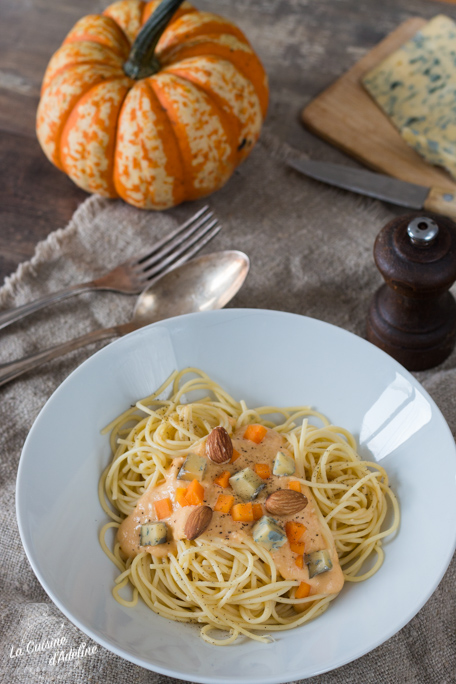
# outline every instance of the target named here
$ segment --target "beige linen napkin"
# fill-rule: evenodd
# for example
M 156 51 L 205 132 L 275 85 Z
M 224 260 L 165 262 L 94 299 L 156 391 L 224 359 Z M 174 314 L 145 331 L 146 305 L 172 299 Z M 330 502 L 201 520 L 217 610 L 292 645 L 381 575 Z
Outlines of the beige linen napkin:
M 229 306 L 278 309 L 316 317 L 364 336 L 366 314 L 371 296 L 381 281 L 372 258 L 373 239 L 392 214 L 384 205 L 330 189 L 303 178 L 285 166 L 282 160 L 289 152 L 266 130 L 256 149 L 223 189 L 208 199 L 224 227 L 205 251 L 233 248 L 245 251 L 251 259 L 251 271 L 245 285 Z M 65 651 L 81 652 L 96 645 L 76 628 L 54 606 L 37 581 L 24 554 L 16 523 L 14 504 L 15 479 L 21 448 L 35 417 L 54 389 L 93 351 L 95 347 L 79 350 L 0 389 L 2 428 L 0 435 L 0 533 L 1 567 L 0 595 L 2 656 L 0 680 L 12 684 L 60 682 L 67 684 L 107 683 L 154 684 L 176 681 L 140 668 L 98 647 L 96 652 L 51 666 L 49 652 L 15 654 L 31 640 L 38 645 L 45 639 L 66 638 Z M 204 203 L 187 204 L 163 214 L 142 212 L 120 202 L 91 197 L 83 203 L 65 229 L 56 231 L 38 246 L 33 260 L 21 266 L 0 291 L 0 307 L 16 306 L 45 293 L 100 274 L 163 235 Z M 366 656 L 331 673 L 307 681 L 322 684 L 406 684 L 414 682 L 442 684 L 456 681 L 456 612 L 454 606 L 456 568 L 454 561 L 438 588 L 419 614 L 398 634 Z M 135 298 L 109 293 L 97 293 L 80 296 L 57 305 L 1 332 L 0 361 L 16 358 L 96 328 L 126 321 L 132 312 Z M 418 375 L 442 410 L 454 434 L 456 430 L 456 351 L 440 368 Z M 426 548 L 417 551 L 424 561 Z

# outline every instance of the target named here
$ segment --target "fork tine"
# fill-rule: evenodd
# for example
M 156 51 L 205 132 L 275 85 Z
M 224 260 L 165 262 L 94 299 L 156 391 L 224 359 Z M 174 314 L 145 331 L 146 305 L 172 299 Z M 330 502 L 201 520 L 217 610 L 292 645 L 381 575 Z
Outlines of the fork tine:
M 153 263 L 144 268 L 143 273 L 138 275 L 140 279 L 148 279 L 161 271 L 177 259 L 201 239 L 216 226 L 218 222 L 217 219 L 213 219 L 198 228 L 198 230 L 190 235 L 183 241 L 171 252 L 157 263 Z
M 216 224 L 213 229 L 204 235 L 203 235 L 202 239 L 195 244 L 193 246 L 190 250 L 184 253 L 177 261 L 173 262 L 171 266 L 168 270 L 172 270 L 176 268 L 190 259 L 197 253 L 221 231 L 223 225 Z
M 183 245 L 165 260 L 155 267 L 149 270 L 144 273 L 143 281 L 153 282 L 160 277 L 169 271 L 179 266 L 187 261 L 198 252 L 214 237 L 219 233 L 222 227 L 217 220 L 213 220 L 210 224 L 202 229 L 187 243 Z
M 154 255 L 162 248 L 166 246 L 171 241 L 196 222 L 209 210 L 209 206 L 205 205 L 185 222 L 179 226 L 173 231 L 155 243 L 152 249 L 148 248 L 135 257 L 130 259 L 127 263 L 134 267 L 135 266 L 140 264 Z
M 180 233 L 163 247 L 148 258 L 144 258 L 134 267 L 137 275 L 140 275 L 140 271 L 144 271 L 156 264 L 160 264 L 169 255 L 183 243 L 199 230 L 209 220 L 213 217 L 213 212 L 209 212 L 198 219 L 196 223 L 192 223 L 187 229 Z

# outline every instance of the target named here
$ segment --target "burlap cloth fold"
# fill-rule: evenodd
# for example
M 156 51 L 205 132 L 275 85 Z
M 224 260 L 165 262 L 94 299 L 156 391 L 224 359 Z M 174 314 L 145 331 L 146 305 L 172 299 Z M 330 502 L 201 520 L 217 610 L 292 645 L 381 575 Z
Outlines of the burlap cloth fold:
M 392 215 L 385 205 L 338 192 L 302 178 L 285 166 L 282 159 L 290 152 L 266 129 L 258 146 L 225 187 L 209 199 L 210 205 L 225 227 L 205 251 L 233 248 L 245 251 L 251 259 L 251 271 L 246 282 L 230 306 L 268 308 L 300 313 L 321 319 L 364 336 L 367 306 L 381 279 L 372 259 L 372 247 L 377 232 Z M 46 595 L 31 570 L 22 547 L 15 519 L 14 495 L 17 466 L 23 442 L 39 410 L 62 380 L 95 349 L 91 347 L 75 352 L 0 389 L 2 421 L 1 443 L 0 530 L 1 566 L 0 601 L 1 610 L 2 682 L 24 684 L 45 682 L 130 684 L 167 682 L 171 679 L 137 667 L 99 647 L 95 654 L 50 667 L 48 653 L 15 655 L 17 649 L 29 642 L 66 635 L 68 648 L 95 645 L 63 616 Z M 82 204 L 67 227 L 53 233 L 38 246 L 33 260 L 21 266 L 0 291 L 0 304 L 3 308 L 18 305 L 71 283 L 92 278 L 151 244 L 204 203 L 188 204 L 163 214 L 140 212 L 120 202 L 91 197 Z M 343 684 L 434 682 L 439 684 L 455 682 L 456 652 L 455 596 L 456 566 L 454 561 L 439 587 L 420 613 L 396 636 L 356 662 L 308 681 Z M 1 332 L 0 356 L 2 362 L 33 352 L 101 326 L 107 326 L 127 320 L 132 312 L 135 298 L 111 293 L 92 293 L 63 302 Z M 439 369 L 420 374 L 420 379 L 439 405 L 455 434 L 456 430 L 456 351 Z

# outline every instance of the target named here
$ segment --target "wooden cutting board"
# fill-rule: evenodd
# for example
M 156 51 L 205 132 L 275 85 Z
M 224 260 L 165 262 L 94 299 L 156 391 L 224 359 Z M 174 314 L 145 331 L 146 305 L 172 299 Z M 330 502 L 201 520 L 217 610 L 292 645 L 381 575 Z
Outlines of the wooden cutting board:
M 314 99 L 302 112 L 302 119 L 306 127 L 314 133 L 336 146 L 374 170 L 411 182 L 427 186 L 436 185 L 455 193 L 456 183 L 447 172 L 428 163 L 403 141 L 398 131 L 364 89 L 361 80 L 364 74 L 407 41 L 427 22 L 423 19 L 417 17 L 406 21 L 390 34 L 346 73 L 326 90 Z

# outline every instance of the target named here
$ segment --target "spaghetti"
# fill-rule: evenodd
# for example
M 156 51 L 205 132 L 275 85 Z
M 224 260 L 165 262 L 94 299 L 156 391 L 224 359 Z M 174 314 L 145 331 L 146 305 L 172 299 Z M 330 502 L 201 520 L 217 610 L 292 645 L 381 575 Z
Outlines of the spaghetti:
M 382 466 L 359 458 L 353 436 L 342 428 L 331 425 L 324 416 L 308 407 L 247 407 L 244 401 L 238 402 L 200 370 L 191 368 L 173 373 L 158 390 L 119 416 L 103 432 L 109 432 L 113 457 L 99 481 L 100 504 L 111 519 L 100 532 L 101 547 L 120 571 L 113 590 L 114 598 L 124 606 L 135 606 L 139 595 L 155 613 L 176 621 L 201 623 L 201 637 L 213 645 L 233 644 L 240 634 L 261 642 L 270 641 L 269 633 L 291 629 L 320 615 L 337 595 L 344 581 L 359 582 L 373 575 L 383 562 L 382 539 L 396 530 L 399 524 L 399 507 Z M 294 474 L 289 476 L 266 475 L 267 489 L 288 488 L 302 490 L 309 502 L 304 512 L 282 518 L 306 530 L 305 544 L 330 553 L 332 570 L 312 580 L 299 544 L 285 543 L 277 551 L 253 539 L 254 522 L 236 521 L 229 512 L 215 513 L 210 527 L 193 541 L 186 539 L 178 520 L 195 507 L 182 508 L 178 503 L 177 474 L 189 452 L 203 454 L 208 435 L 219 425 L 231 436 L 239 460 L 226 466 L 210 464 L 205 500 L 216 512 L 220 492 L 233 499 L 231 488 L 213 484 L 213 475 L 225 470 L 226 477 L 253 463 L 258 451 L 263 462 L 279 450 L 293 459 Z M 173 539 L 160 546 L 142 548 L 138 540 L 140 522 L 148 522 L 162 492 L 168 495 L 172 504 L 168 520 Z M 258 447 L 244 438 L 248 425 L 265 426 L 267 435 Z M 112 551 L 104 539 L 109 528 L 118 529 Z M 121 592 L 129 584 L 133 590 L 132 600 L 125 599 Z M 256 498 L 260 511 L 265 502 L 265 493 Z M 229 632 L 228 637 L 218 638 L 213 630 Z M 381 529 L 387 516 L 393 518 L 387 529 Z M 274 423 L 270 416 L 282 417 Z

